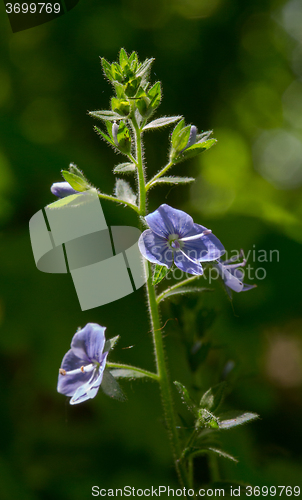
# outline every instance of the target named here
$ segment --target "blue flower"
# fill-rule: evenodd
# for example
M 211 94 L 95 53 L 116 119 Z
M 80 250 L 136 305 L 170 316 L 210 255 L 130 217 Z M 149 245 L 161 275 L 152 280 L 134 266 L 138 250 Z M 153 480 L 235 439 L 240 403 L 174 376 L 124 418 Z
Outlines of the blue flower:
M 67 196 L 79 193 L 79 192 L 73 189 L 68 182 L 64 181 L 66 182 L 59 182 L 52 184 L 51 188 L 51 192 L 57 197 L 59 198 L 63 198 Z
M 225 253 L 225 249 L 217 237 L 213 235 L 211 231 L 201 225 L 194 223 L 192 217 L 182 211 L 163 204 L 154 212 L 146 216 L 145 219 L 150 228 L 142 233 L 139 240 L 139 248 L 143 256 L 148 260 L 153 263 L 165 266 L 170 268 L 174 262 L 176 266 L 184 272 L 195 275 L 199 275 L 203 274 L 203 269 L 200 262 L 216 260 Z
M 238 292 L 247 291 L 251 289 L 256 287 L 258 285 L 248 285 L 243 283 L 242 280 L 244 277 L 244 271 L 238 268 L 246 266 L 246 259 L 243 259 L 243 261 L 236 264 L 234 264 L 239 258 L 243 256 L 243 251 L 241 250 L 240 254 L 229 259 L 224 261 L 219 260 L 214 266 L 218 271 L 224 282 L 225 287 L 228 294 L 231 298 L 231 290 Z
M 61 368 L 60 368 L 57 388 L 58 392 L 71 397 L 70 404 L 77 404 L 95 397 L 102 382 L 107 358 L 110 348 L 110 342 L 105 344 L 106 341 L 104 332 L 106 328 L 94 323 L 88 323 L 85 327 L 76 333 L 73 338 L 71 344 L 71 348 L 65 355 L 63 359 Z

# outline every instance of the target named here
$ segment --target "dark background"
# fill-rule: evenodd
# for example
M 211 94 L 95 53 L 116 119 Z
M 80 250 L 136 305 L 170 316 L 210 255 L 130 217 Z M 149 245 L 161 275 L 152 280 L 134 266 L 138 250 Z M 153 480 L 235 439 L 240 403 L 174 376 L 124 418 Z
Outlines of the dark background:
M 302 404 L 301 282 L 302 200 L 302 7 L 299 0 L 203 0 L 103 1 L 82 0 L 71 12 L 47 24 L 14 34 L 1 4 L 0 121 L 0 273 L 0 378 L 1 423 L 0 482 L 1 498 L 76 500 L 91 497 L 91 487 L 119 488 L 128 485 L 140 488 L 162 485 L 177 486 L 156 383 L 145 381 L 122 382 L 128 402 L 115 402 L 101 393 L 93 400 L 73 408 L 56 390 L 58 368 L 77 328 L 93 321 L 107 327 L 107 337 L 122 336 L 110 359 L 153 369 L 153 353 L 143 289 L 119 301 L 82 313 L 70 276 L 43 274 L 36 269 L 29 240 L 28 222 L 31 216 L 54 199 L 49 189 L 72 160 L 84 171 L 92 183 L 110 194 L 114 186 L 113 166 L 122 161 L 93 131 L 93 122 L 86 110 L 107 109 L 112 90 L 103 77 L 98 56 L 115 61 L 120 47 L 138 52 L 140 59 L 156 57 L 150 78 L 162 81 L 164 98 L 156 116 L 183 114 L 187 123 L 194 123 L 201 130 L 213 129 L 219 143 L 207 153 L 174 168 L 174 174 L 194 175 L 197 180 L 193 187 L 158 187 L 151 192 L 149 211 L 164 202 L 191 213 L 195 221 L 211 228 L 229 250 L 279 250 L 279 262 L 254 262 L 252 253 L 248 264 L 266 269 L 266 279 L 257 281 L 258 289 L 235 295 L 232 306 L 219 282 L 214 284 L 215 292 L 163 303 L 162 316 L 167 323 L 165 339 L 171 378 L 185 383 L 197 395 L 219 381 L 225 364 L 231 360 L 235 363 L 225 407 L 259 413 L 262 419 L 242 428 L 221 433 L 221 447 L 241 460 L 238 465 L 219 458 L 220 476 L 231 481 L 244 481 L 256 485 L 300 485 L 302 481 L 301 430 Z M 169 130 L 146 133 L 145 151 L 150 177 L 166 162 Z M 109 225 L 138 225 L 130 210 L 104 201 L 102 205 Z M 191 351 L 193 341 L 211 347 L 201 365 Z M 201 484 L 208 479 L 206 459 L 196 462 L 196 476 Z M 173 388 L 178 410 L 191 426 L 191 419 Z

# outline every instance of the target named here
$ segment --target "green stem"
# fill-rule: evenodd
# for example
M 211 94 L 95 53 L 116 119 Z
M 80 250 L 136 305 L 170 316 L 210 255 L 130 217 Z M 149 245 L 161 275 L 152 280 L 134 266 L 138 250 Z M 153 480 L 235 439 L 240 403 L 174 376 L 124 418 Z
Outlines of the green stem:
M 115 197 L 116 196 L 109 195 L 102 193 L 98 192 L 98 194 L 99 198 L 100 198 L 112 201 L 126 205 L 133 209 L 136 213 L 139 213 L 139 208 L 136 206 L 128 202 Z
M 200 276 L 199 274 L 198 276 L 194 276 L 190 278 L 185 279 L 178 283 L 169 287 L 163 292 L 157 296 L 157 303 L 158 303 L 163 300 L 164 300 L 165 296 L 169 294 L 172 291 L 177 289 L 194 281 L 201 277 Z
M 147 377 L 151 378 L 157 381 L 159 380 L 159 378 L 157 374 L 131 365 L 117 363 L 107 362 L 106 365 L 106 367 L 111 368 L 123 369 L 135 371 L 142 374 Z
M 185 464 L 180 460 L 181 454 L 181 447 L 177 429 L 173 403 L 166 364 L 162 334 L 158 308 L 154 286 L 152 284 L 151 264 L 145 260 L 144 263 L 146 276 L 148 276 L 147 283 L 147 294 L 151 323 L 158 379 L 160 386 L 163 406 L 167 428 L 172 448 L 175 466 L 181 486 L 188 488 L 189 484 Z M 135 118 L 134 113 L 132 113 L 132 123 L 136 139 L 136 159 L 138 175 L 139 195 L 140 202 L 139 205 L 139 213 L 141 217 L 146 216 L 146 189 L 142 156 L 142 151 L 141 132 Z
M 134 114 L 133 112 L 132 118 L 132 122 L 135 133 L 136 147 L 136 162 L 138 175 L 139 195 L 139 213 L 142 217 L 146 215 L 146 193 L 145 180 L 143 164 L 142 157 L 142 150 L 141 131 L 139 127 L 135 118 Z
M 146 191 L 147 191 L 151 188 L 155 181 L 159 178 L 165 173 L 166 173 L 168 169 L 169 169 L 173 166 L 173 162 L 169 162 L 166 166 L 151 179 L 146 185 Z
M 154 286 L 152 284 L 151 271 L 151 267 L 150 263 L 145 262 L 146 272 L 149 272 L 149 277 L 147 281 L 147 292 L 152 329 L 154 347 L 157 369 L 161 391 L 162 400 L 166 423 L 172 448 L 173 455 L 176 469 L 182 487 L 189 487 L 187 476 L 187 472 L 184 463 L 180 460 L 181 454 L 181 448 L 175 420 L 174 407 L 170 388 L 170 384 L 165 360 L 164 345 L 163 346 L 162 332 L 159 315 Z

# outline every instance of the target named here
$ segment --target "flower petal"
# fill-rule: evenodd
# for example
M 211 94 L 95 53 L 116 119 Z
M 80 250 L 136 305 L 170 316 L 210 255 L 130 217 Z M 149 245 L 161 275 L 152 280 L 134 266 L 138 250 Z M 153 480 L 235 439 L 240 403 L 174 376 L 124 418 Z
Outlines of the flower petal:
M 163 204 L 157 210 L 150 214 L 145 217 L 146 220 L 151 230 L 159 236 L 168 239 L 169 235 L 176 234 L 181 237 L 188 233 L 193 226 L 193 220 L 191 216 L 180 210 L 172 208 L 169 205 Z
M 150 229 L 143 232 L 140 237 L 138 243 L 140 251 L 144 257 L 148 260 L 153 263 L 164 265 L 169 268 L 170 268 L 173 262 L 173 251 L 169 246 L 167 240 L 159 236 Z
M 88 382 L 91 376 L 91 372 L 88 373 L 84 372 L 68 375 L 63 375 L 59 374 L 57 389 L 58 392 L 67 396 L 72 396 L 79 387 Z M 64 357 L 62 363 L 62 367 L 65 371 L 69 371 L 77 369 L 85 365 L 88 361 L 82 359 L 75 355 L 73 351 L 69 350 Z
M 203 273 L 203 269 L 201 265 L 197 262 L 190 260 L 183 251 L 179 250 L 175 251 L 174 258 L 175 265 L 184 272 L 189 274 L 198 275 L 202 275 Z
M 95 397 L 97 393 L 102 382 L 104 370 L 106 365 L 106 359 L 109 352 L 105 352 L 102 358 L 102 362 L 99 367 L 99 368 L 94 370 L 92 375 L 90 379 L 84 384 L 79 387 L 74 394 L 69 403 L 73 405 L 78 404 L 87 400 Z
M 105 333 L 106 328 L 94 323 L 88 323 L 85 327 L 75 334 L 72 340 L 71 344 L 71 348 L 75 355 L 82 359 L 86 358 L 89 363 L 93 361 L 101 362 L 103 350 L 105 342 Z
M 202 242 L 207 249 L 207 254 L 203 255 L 200 261 L 210 261 L 215 260 L 221 257 L 225 253 L 225 249 L 220 240 L 212 233 L 202 236 Z M 203 226 L 195 223 L 193 229 L 195 232 L 195 234 L 201 233 L 207 229 Z M 189 245 L 194 244 L 197 240 L 186 242 L 186 246 L 188 243 Z

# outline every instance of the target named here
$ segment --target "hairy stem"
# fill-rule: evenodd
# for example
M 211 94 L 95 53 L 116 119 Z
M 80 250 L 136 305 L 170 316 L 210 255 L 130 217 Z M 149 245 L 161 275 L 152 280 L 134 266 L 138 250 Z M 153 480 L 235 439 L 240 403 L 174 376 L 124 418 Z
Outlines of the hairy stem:
M 175 466 L 181 486 L 188 488 L 189 484 L 187 472 L 184 463 L 180 460 L 181 454 L 181 447 L 177 430 L 174 409 L 165 357 L 161 326 L 160 321 L 157 301 L 154 287 L 152 283 L 151 272 L 151 266 L 149 262 L 145 261 L 145 272 L 148 277 L 146 286 L 147 290 L 147 295 L 152 331 L 158 380 L 160 385 L 163 406 L 166 424 L 172 448 Z M 132 122 L 135 133 L 136 141 L 136 160 L 138 173 L 139 197 L 140 202 L 139 209 L 140 216 L 146 216 L 146 189 L 143 164 L 142 159 L 142 149 L 141 132 L 134 117 L 133 116 Z
M 169 294 L 169 292 L 170 292 L 188 284 L 200 278 L 200 275 L 196 276 L 193 276 L 184 280 L 183 280 L 180 282 L 167 288 L 167 289 L 157 296 L 157 303 L 158 303 L 163 300 L 164 300 L 165 296 Z
M 146 185 L 146 191 L 147 191 L 152 187 L 153 183 L 165 173 L 173 166 L 173 162 L 169 162 L 166 166 L 151 179 Z
M 128 206 L 133 209 L 136 213 L 139 213 L 139 211 L 138 207 L 128 202 L 115 197 L 115 196 L 105 194 L 98 191 L 98 194 L 99 198 L 104 199 L 118 203 L 120 203 Z
M 117 363 L 107 362 L 106 365 L 106 367 L 110 368 L 119 369 L 125 369 L 135 371 L 145 376 L 153 379 L 157 381 L 159 380 L 159 378 L 157 374 L 131 365 Z

